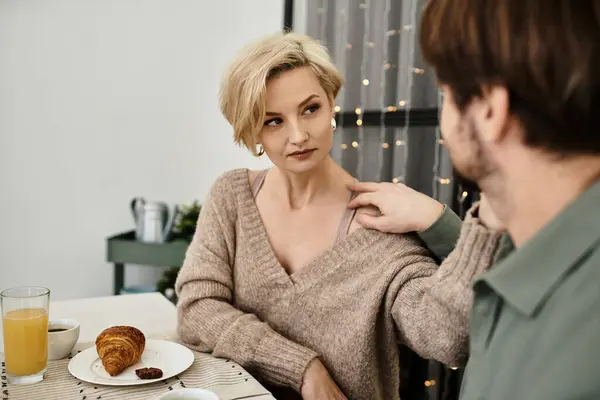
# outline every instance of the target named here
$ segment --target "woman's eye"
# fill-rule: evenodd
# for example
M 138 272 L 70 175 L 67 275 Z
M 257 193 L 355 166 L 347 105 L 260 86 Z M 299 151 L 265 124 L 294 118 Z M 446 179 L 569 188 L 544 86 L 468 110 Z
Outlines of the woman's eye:
M 311 114 L 317 111 L 320 107 L 319 105 L 312 105 L 305 110 L 305 114 Z
M 264 126 L 274 126 L 278 125 L 283 121 L 279 118 L 274 118 L 276 119 L 273 119 L 265 121 Z

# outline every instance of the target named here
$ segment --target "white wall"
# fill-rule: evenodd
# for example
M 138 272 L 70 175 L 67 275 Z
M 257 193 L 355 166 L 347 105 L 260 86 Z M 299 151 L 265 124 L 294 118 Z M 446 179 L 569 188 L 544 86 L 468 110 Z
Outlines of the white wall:
M 293 21 L 293 30 L 296 32 L 305 34 L 307 30 L 307 0 L 294 0 Z
M 228 61 L 243 44 L 259 35 L 280 30 L 283 22 L 283 0 L 230 0 L 224 1 L 170 0 L 2 0 L 0 8 L 0 288 L 22 285 L 42 285 L 52 288 L 54 299 L 107 295 L 112 293 L 112 268 L 105 260 L 105 236 L 133 228 L 128 201 L 138 195 L 151 199 L 182 203 L 204 198 L 215 177 L 226 170 L 238 167 L 260 168 L 268 165 L 268 160 L 257 160 L 232 144 L 230 127 L 218 112 L 217 93 L 220 76 Z M 154 283 L 161 273 L 153 268 L 127 268 L 127 284 Z

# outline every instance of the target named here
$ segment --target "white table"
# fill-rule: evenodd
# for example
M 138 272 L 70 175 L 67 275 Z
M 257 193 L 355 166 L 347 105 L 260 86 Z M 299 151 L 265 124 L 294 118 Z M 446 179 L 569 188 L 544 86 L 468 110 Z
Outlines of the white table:
M 176 339 L 176 322 L 177 318 L 175 306 L 158 292 L 149 294 L 139 294 L 70 300 L 66 301 L 55 301 L 50 303 L 50 319 L 68 318 L 77 320 L 80 324 L 80 337 L 75 350 L 81 350 L 93 346 L 96 336 L 107 327 L 117 325 L 130 325 L 135 326 L 143 332 L 147 337 L 155 339 Z M 236 365 L 243 374 L 248 377 L 248 395 L 254 400 L 274 400 L 273 395 L 256 395 L 257 388 L 261 389 L 262 393 L 269 393 L 259 383 L 240 367 Z M 241 399 L 246 398 L 243 387 L 236 387 L 235 396 L 229 399 Z M 211 362 L 215 363 L 219 361 L 207 355 L 202 355 L 201 360 L 210 368 Z M 9 393 L 9 399 L 21 399 L 21 397 L 12 397 Z M 0 337 L 0 349 L 3 349 L 3 343 Z M 15 387 L 13 392 L 18 392 L 19 388 Z M 51 391 L 51 387 L 44 389 Z M 65 366 L 68 360 L 64 360 Z M 46 382 L 47 387 L 50 382 Z
M 78 346 L 86 348 L 93 344 L 97 335 L 108 326 L 121 325 L 134 325 L 149 337 L 157 338 L 164 337 L 176 337 L 176 328 L 177 318 L 175 306 L 159 293 L 150 293 L 148 294 L 139 294 L 57 301 L 51 301 L 49 320 L 55 319 L 68 318 L 77 320 L 80 324 L 80 335 Z M 3 341 L 0 336 L 0 349 L 3 349 Z M 2 323 L 0 318 L 0 329 Z

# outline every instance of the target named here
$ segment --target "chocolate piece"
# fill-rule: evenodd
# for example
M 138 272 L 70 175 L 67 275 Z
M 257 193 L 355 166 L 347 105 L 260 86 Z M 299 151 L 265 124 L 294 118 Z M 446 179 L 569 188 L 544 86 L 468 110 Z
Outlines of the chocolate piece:
M 137 376 L 141 379 L 157 379 L 162 377 L 163 376 L 163 372 L 161 369 L 157 368 L 142 368 L 135 371 Z

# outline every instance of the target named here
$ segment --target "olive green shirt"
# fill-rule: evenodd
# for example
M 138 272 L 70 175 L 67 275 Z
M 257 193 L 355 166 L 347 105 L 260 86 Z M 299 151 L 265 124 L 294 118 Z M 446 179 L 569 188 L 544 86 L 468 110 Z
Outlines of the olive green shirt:
M 477 278 L 474 284 L 474 301 L 470 324 L 470 355 L 463 380 L 460 400 L 533 400 L 600 399 L 600 181 L 583 194 L 525 244 L 515 251 L 507 235 L 501 242 L 496 257 L 497 263 L 490 271 Z M 443 246 L 434 239 L 456 237 L 456 218 L 445 215 L 431 228 L 420 235 L 433 252 L 443 250 Z M 440 259 L 446 254 L 436 253 Z

